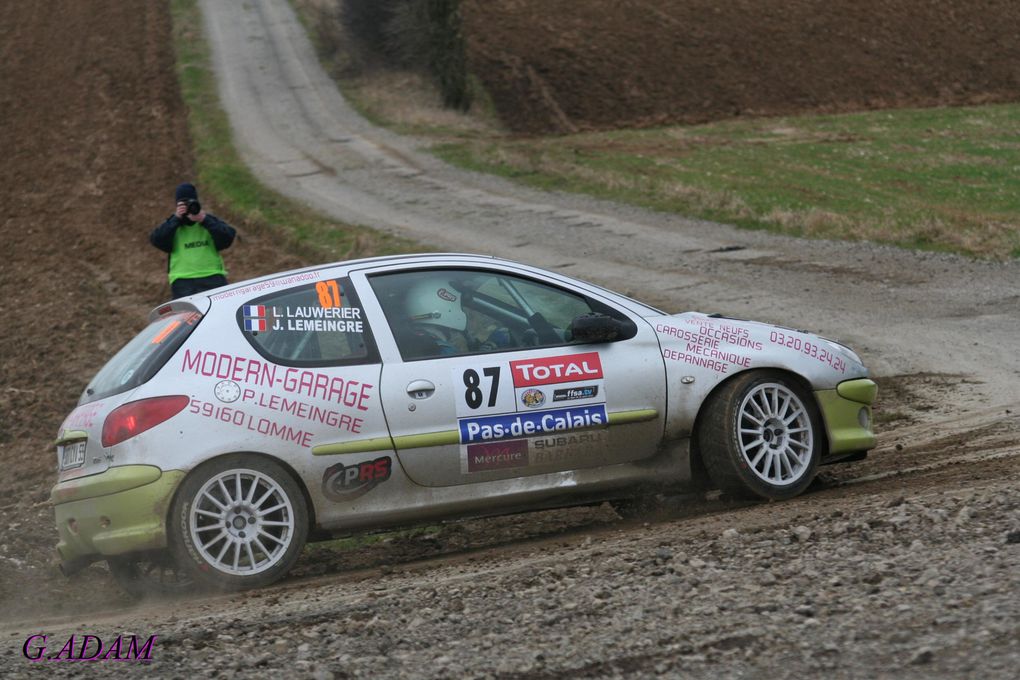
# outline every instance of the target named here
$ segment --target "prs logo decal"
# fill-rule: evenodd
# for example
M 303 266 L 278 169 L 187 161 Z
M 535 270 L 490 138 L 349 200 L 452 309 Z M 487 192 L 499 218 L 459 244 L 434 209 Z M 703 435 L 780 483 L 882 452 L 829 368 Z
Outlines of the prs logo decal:
M 330 500 L 336 502 L 351 501 L 358 498 L 390 478 L 392 469 L 392 460 L 388 455 L 374 460 L 350 465 L 339 463 L 328 468 L 323 475 L 322 492 Z

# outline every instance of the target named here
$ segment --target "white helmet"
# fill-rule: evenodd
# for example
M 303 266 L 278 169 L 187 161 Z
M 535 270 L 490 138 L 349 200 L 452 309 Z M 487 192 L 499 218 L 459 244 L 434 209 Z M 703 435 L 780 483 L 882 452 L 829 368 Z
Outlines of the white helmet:
M 467 325 L 467 318 L 461 306 L 460 293 L 450 285 L 448 280 L 440 276 L 436 276 L 423 279 L 415 283 L 405 296 L 405 312 L 412 322 L 432 324 L 464 332 Z

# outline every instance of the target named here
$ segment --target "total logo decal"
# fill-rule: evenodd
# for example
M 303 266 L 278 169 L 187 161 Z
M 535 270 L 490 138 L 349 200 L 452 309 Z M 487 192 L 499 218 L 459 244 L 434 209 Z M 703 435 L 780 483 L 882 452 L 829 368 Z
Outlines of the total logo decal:
M 351 501 L 365 494 L 390 478 L 392 471 L 392 460 L 388 455 L 377 459 L 349 465 L 339 463 L 328 468 L 324 473 L 322 483 L 322 491 L 324 496 L 334 502 Z
M 514 361 L 510 363 L 514 386 L 518 388 L 596 379 L 603 378 L 602 366 L 597 352 L 572 355 L 549 357 L 539 359 Z

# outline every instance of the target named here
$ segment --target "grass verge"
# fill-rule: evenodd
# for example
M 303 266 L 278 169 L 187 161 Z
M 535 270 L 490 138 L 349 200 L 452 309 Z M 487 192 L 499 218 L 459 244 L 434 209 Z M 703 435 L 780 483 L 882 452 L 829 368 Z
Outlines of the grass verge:
M 538 187 L 584 193 L 665 211 L 800 236 L 875 241 L 913 248 L 950 251 L 998 259 L 1020 255 L 1020 104 L 975 107 L 905 110 L 728 121 L 696 126 L 588 133 L 541 138 L 452 139 L 433 148 L 441 158 L 463 167 L 501 175 Z
M 178 76 L 183 98 L 188 108 L 189 127 L 193 143 L 197 176 L 204 193 L 215 195 L 217 203 L 226 207 L 233 220 L 254 231 L 267 231 L 281 236 L 292 250 L 307 257 L 329 260 L 340 260 L 423 250 L 419 244 L 370 229 L 333 220 L 264 186 L 245 165 L 233 145 L 231 128 L 226 114 L 221 108 L 208 44 L 203 40 L 201 12 L 195 0 L 172 0 L 171 7 Z

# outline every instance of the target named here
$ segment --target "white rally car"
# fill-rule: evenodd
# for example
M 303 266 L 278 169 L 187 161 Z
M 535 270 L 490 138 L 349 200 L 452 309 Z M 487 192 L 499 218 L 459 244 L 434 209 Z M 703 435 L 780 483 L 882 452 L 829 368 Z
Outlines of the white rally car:
M 181 578 L 225 588 L 257 587 L 280 578 L 291 568 L 308 538 L 441 520 L 621 499 L 708 484 L 735 495 L 767 499 L 790 498 L 807 488 L 820 464 L 862 457 L 876 443 L 869 421 L 876 388 L 857 355 L 843 345 L 805 332 L 700 313 L 670 315 L 592 284 L 506 260 L 470 255 L 433 254 L 348 261 L 269 276 L 163 304 L 152 312 L 149 325 L 102 368 L 60 428 L 56 444 L 59 478 L 52 495 L 65 574 L 104 558 L 126 586 L 173 571 Z

